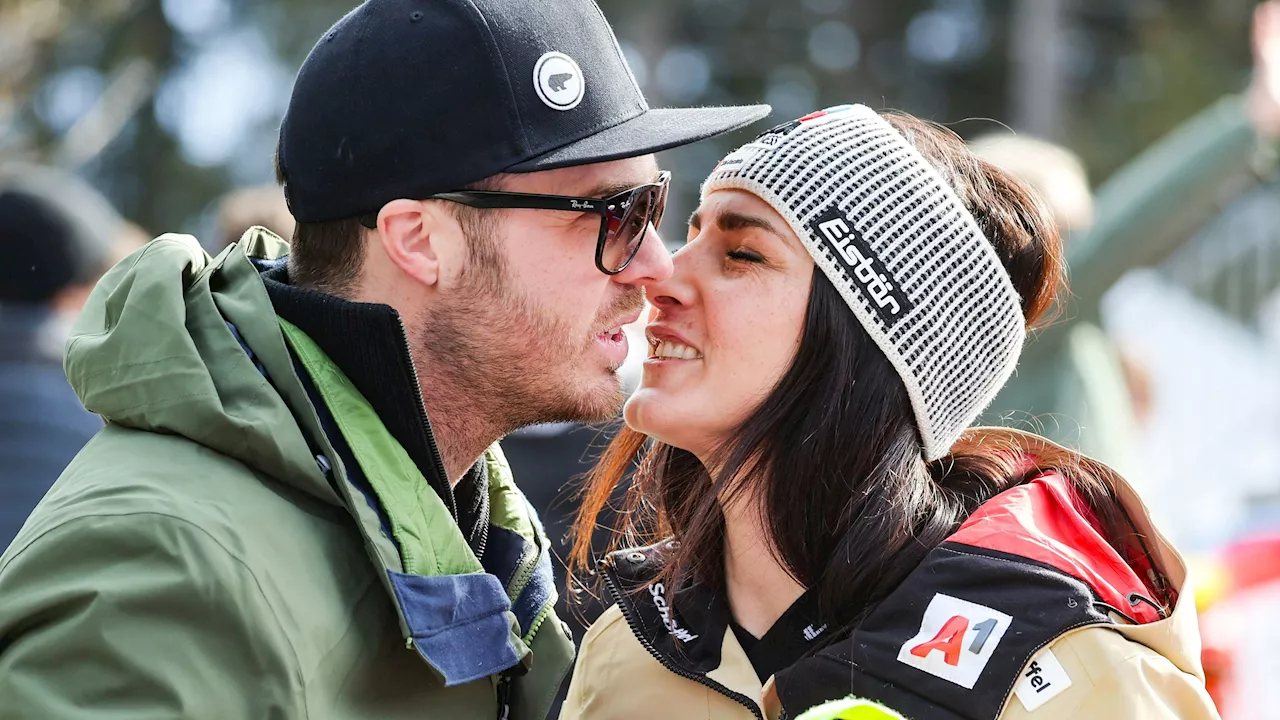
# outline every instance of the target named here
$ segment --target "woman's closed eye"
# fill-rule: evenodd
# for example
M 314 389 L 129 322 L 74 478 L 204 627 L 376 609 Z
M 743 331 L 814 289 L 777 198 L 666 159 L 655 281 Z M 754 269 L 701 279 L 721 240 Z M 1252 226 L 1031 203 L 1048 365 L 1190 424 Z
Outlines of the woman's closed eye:
M 747 249 L 741 248 L 732 250 L 727 253 L 727 257 L 733 260 L 751 263 L 764 263 L 765 259 L 759 254 Z

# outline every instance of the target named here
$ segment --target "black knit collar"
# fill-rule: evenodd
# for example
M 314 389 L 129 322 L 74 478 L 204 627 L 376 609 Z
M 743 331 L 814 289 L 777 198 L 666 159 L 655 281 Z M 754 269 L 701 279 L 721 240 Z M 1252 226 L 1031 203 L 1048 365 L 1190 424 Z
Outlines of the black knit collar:
M 683 672 L 705 675 L 721 666 L 721 650 L 726 632 L 734 632 L 762 683 L 771 676 L 827 643 L 828 626 L 820 620 L 817 593 L 812 590 L 803 593 L 769 630 L 763 638 L 755 639 L 735 629 L 725 592 L 705 585 L 687 582 L 676 591 L 657 580 L 675 546 L 669 541 L 609 554 L 601 565 L 613 599 L 619 604 L 633 632 L 665 662 L 680 668 Z
M 479 461 L 455 489 L 451 487 L 433 435 L 416 376 L 405 330 L 397 311 L 388 305 L 351 302 L 334 296 L 290 284 L 285 259 L 267 266 L 261 276 L 277 314 L 305 332 L 346 376 L 370 404 L 377 415 L 444 502 L 478 555 L 482 554 L 488 523 L 487 482 L 483 460 Z

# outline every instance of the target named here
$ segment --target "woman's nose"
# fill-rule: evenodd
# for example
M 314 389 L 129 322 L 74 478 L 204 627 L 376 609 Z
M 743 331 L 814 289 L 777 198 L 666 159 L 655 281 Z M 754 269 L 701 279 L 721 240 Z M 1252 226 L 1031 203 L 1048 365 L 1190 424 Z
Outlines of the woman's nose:
M 696 296 L 696 274 L 693 267 L 693 258 L 688 245 L 672 254 L 672 273 L 664 280 L 647 284 L 645 288 L 648 301 L 660 309 L 667 309 L 691 304 Z

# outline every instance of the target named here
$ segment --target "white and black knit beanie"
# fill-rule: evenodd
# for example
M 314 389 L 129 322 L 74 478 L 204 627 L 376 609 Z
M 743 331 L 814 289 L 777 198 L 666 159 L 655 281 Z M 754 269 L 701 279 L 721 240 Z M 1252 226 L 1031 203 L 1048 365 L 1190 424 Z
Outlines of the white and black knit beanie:
M 765 200 L 786 220 L 900 376 L 908 392 L 923 445 L 923 455 L 929 462 L 943 457 L 967 427 L 986 408 L 1015 368 L 1025 339 L 1025 323 L 1018 294 L 1002 262 L 967 209 L 928 161 L 882 117 L 866 106 L 844 104 L 774 128 L 724 158 L 702 186 L 702 196 L 721 189 L 743 189 Z

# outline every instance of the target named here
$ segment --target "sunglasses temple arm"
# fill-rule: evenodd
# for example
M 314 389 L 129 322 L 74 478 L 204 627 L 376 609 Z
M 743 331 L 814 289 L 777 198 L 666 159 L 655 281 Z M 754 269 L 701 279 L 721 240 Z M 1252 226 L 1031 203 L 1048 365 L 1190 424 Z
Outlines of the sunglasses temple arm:
M 602 215 L 606 213 L 605 201 L 586 198 L 572 198 L 562 196 L 474 191 L 461 191 L 434 194 L 426 198 L 450 201 L 476 208 L 489 209 L 534 209 L 557 210 L 576 212 L 590 212 Z

